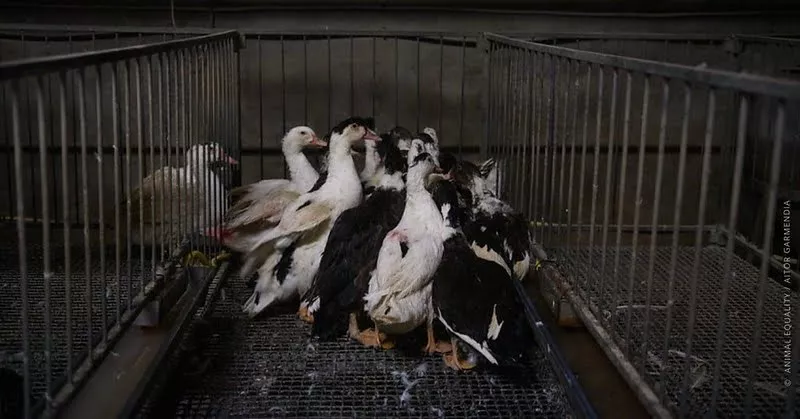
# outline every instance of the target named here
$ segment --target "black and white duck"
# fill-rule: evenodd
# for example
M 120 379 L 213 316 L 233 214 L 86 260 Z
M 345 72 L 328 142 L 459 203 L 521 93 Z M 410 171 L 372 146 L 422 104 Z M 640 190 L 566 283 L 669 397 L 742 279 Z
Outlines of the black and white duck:
M 516 290 L 511 275 L 501 264 L 478 257 L 471 247 L 461 230 L 461 224 L 467 217 L 459 206 L 458 192 L 452 183 L 439 181 L 432 184 L 431 195 L 441 209 L 446 226 L 457 231 L 444 242 L 441 262 L 432 278 L 432 305 L 436 317 L 451 335 L 451 352 L 444 356 L 445 364 L 456 370 L 470 369 L 476 366 L 475 356 L 470 351 L 478 353 L 491 364 L 512 364 L 521 360 L 525 352 L 534 344 L 533 333 L 525 318 L 523 301 Z M 459 348 L 461 343 L 468 345 L 470 350 L 465 352 Z
M 360 342 L 372 341 L 376 345 L 380 345 L 384 335 L 399 335 L 407 333 L 426 323 L 428 327 L 428 344 L 425 349 L 432 353 L 435 349 L 433 338 L 431 295 L 431 279 L 441 260 L 444 242 L 455 231 L 444 225 L 442 214 L 425 187 L 428 176 L 437 169 L 432 156 L 425 152 L 415 155 L 413 143 L 408 156 L 409 166 L 406 185 L 406 204 L 400 223 L 384 237 L 378 256 L 376 267 L 369 280 L 367 292 L 364 297 L 364 310 L 375 325 L 375 329 L 360 332 Z
M 286 208 L 278 225 L 259 234 L 253 247 L 245 257 L 241 273 L 245 277 L 258 268 L 258 278 L 254 292 L 242 309 L 252 317 L 256 315 L 273 303 L 304 294 L 308 289 L 320 263 L 320 258 L 333 225 L 341 213 L 358 205 L 362 199 L 362 188 L 351 154 L 351 146 L 360 140 L 377 141 L 381 139 L 373 132 L 374 122 L 371 118 L 352 117 L 338 124 L 332 131 L 329 144 L 328 169 L 325 181 L 319 189 L 303 194 Z
M 367 291 L 369 278 L 376 265 L 380 248 L 386 234 L 398 225 L 404 211 L 406 195 L 403 177 L 407 164 L 389 134 L 383 134 L 379 149 L 382 173 L 369 197 L 360 205 L 344 212 L 337 220 L 328 239 L 318 272 L 311 287 L 301 301 L 299 315 L 303 320 L 314 323 L 313 333 L 324 341 L 342 335 L 348 322 L 348 314 L 360 311 L 362 300 Z
M 289 172 L 289 179 L 267 179 L 231 190 L 232 205 L 227 214 L 222 231 L 218 236 L 227 247 L 240 252 L 247 252 L 254 245 L 251 241 L 257 233 L 278 223 L 283 212 L 289 204 L 311 189 L 320 177 L 303 152 L 306 148 L 320 148 L 328 146 L 325 142 L 319 139 L 311 128 L 304 126 L 297 126 L 288 131 L 282 139 L 282 149 Z

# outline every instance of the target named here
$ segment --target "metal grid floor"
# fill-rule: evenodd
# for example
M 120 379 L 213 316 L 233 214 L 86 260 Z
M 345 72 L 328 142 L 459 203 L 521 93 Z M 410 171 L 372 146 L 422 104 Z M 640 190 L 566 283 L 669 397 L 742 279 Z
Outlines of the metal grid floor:
M 293 312 L 250 320 L 241 313 L 241 305 L 251 293 L 239 277 L 231 277 L 224 295 L 206 319 L 194 324 L 192 332 L 182 343 L 183 350 L 171 357 L 166 378 L 151 393 L 140 414 L 144 417 L 406 417 L 572 417 L 564 390 L 559 384 L 553 370 L 542 354 L 535 354 L 531 363 L 511 371 L 473 371 L 458 373 L 448 369 L 440 357 L 407 354 L 400 350 L 381 351 L 365 348 L 344 338 L 330 343 L 311 343 L 309 326 L 299 320 Z M 420 340 L 414 344 L 421 348 L 425 342 Z
M 646 305 L 650 256 L 649 248 L 637 251 L 633 281 L 629 287 L 629 275 L 633 253 L 630 248 L 620 248 L 618 275 L 612 274 L 616 250 L 607 247 L 603 271 L 602 248 L 549 249 L 548 252 L 577 287 L 577 291 L 632 363 L 658 394 L 668 394 L 667 407 L 674 412 L 680 411 L 681 389 L 688 388 L 687 405 L 689 417 L 703 417 L 709 410 L 715 385 L 719 390 L 717 414 L 721 417 L 739 417 L 744 416 L 751 348 L 755 328 L 760 326 L 762 333 L 759 355 L 756 360 L 753 413 L 754 417 L 781 417 L 786 401 L 784 385 L 784 323 L 785 307 L 798 307 L 800 296 L 771 280 L 767 281 L 762 324 L 756 325 L 757 298 L 759 273 L 757 268 L 739 257 L 734 257 L 728 297 L 726 328 L 719 358 L 721 365 L 719 378 L 715 381 L 714 372 L 722 309 L 724 248 L 709 246 L 701 249 L 699 274 L 696 283 L 697 302 L 691 354 L 687 354 L 688 328 L 690 316 L 691 273 L 695 252 L 694 247 L 679 247 L 673 289 L 673 303 L 668 305 L 671 247 L 658 247 L 655 253 L 653 281 L 650 286 L 650 308 Z M 671 326 L 667 329 L 667 315 L 671 316 Z M 791 301 L 790 305 L 784 305 L 785 298 Z
M 50 245 L 51 270 L 49 307 L 50 313 L 50 380 L 53 392 L 64 382 L 68 371 L 68 346 L 71 342 L 72 369 L 80 365 L 90 348 L 90 343 L 97 344 L 103 337 L 103 331 L 110 329 L 129 306 L 131 296 L 136 296 L 143 283 L 147 284 L 154 277 L 149 255 L 142 259 L 132 259 L 131 263 L 120 261 L 121 278 L 118 283 L 115 277 L 116 269 L 115 250 L 113 246 L 106 249 L 105 263 L 101 263 L 99 251 L 95 248 L 91 254 L 88 276 L 83 245 L 70 245 L 71 272 L 68 299 L 65 269 L 65 245 L 55 242 Z M 0 367 L 9 368 L 22 375 L 23 364 L 21 276 L 15 226 L 1 225 L 0 234 L 9 239 L 0 243 Z M 48 336 L 46 324 L 47 305 L 45 300 L 44 251 L 41 241 L 41 229 L 36 227 L 26 227 L 28 283 L 28 330 L 31 355 L 29 359 L 33 402 L 44 400 L 47 379 L 46 341 Z M 69 299 L 71 318 L 67 321 L 67 303 Z

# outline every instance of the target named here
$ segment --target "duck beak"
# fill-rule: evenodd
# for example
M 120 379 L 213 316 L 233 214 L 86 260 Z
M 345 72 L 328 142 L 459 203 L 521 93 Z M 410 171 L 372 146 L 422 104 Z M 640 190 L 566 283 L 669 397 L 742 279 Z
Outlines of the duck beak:
M 327 142 L 318 138 L 317 136 L 313 136 L 310 145 L 319 148 L 323 148 L 328 146 Z
M 433 168 L 435 169 L 434 170 L 433 173 L 438 174 L 444 174 L 444 172 L 442 168 L 437 166 Z
M 375 132 L 369 129 L 366 129 L 363 138 L 366 141 L 380 141 L 381 139 Z

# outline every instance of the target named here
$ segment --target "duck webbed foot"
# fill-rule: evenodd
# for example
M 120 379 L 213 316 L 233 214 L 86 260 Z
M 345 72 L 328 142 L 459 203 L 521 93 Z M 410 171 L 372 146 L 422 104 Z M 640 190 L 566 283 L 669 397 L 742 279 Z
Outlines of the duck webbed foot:
M 314 319 L 313 315 L 309 312 L 308 307 L 302 304 L 298 310 L 298 317 L 303 321 L 307 323 L 312 324 L 314 323 Z
M 433 323 L 429 323 L 427 326 L 427 343 L 423 350 L 426 354 L 442 353 L 442 354 L 450 352 L 452 349 L 451 343 L 443 341 L 436 341 L 434 333 Z
M 352 313 L 350 316 L 349 334 L 351 338 L 359 342 L 366 347 L 372 347 L 386 349 L 384 350 L 392 349 L 395 345 L 392 339 L 385 334 L 377 330 L 377 327 L 364 330 L 359 330 L 356 314 Z
M 469 370 L 474 368 L 476 364 L 471 362 L 467 359 L 460 359 L 458 355 L 458 347 L 457 343 L 455 339 L 451 339 L 452 352 L 443 355 L 444 363 L 450 368 L 457 371 Z

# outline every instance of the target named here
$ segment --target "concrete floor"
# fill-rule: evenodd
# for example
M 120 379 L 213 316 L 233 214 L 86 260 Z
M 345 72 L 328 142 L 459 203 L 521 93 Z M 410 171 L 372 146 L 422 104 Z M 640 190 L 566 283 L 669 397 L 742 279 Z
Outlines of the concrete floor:
M 533 275 L 528 280 L 526 288 L 557 343 L 560 347 L 565 358 L 584 390 L 588 399 L 595 409 L 600 418 L 619 418 L 634 419 L 651 417 L 614 366 L 608 359 L 602 349 L 587 330 L 583 328 L 563 328 L 556 325 L 551 311 L 548 309 L 541 293 L 537 277 Z

